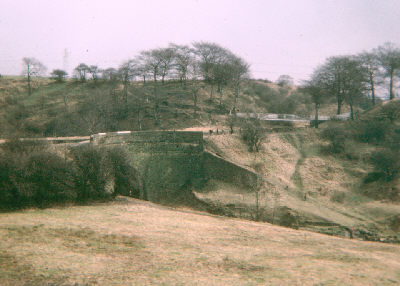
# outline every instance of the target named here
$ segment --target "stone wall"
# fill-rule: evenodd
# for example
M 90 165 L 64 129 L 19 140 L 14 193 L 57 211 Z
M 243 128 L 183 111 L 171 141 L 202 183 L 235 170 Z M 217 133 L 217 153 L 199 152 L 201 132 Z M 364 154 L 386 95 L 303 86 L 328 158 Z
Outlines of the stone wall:
M 251 189 L 255 187 L 257 182 L 257 174 L 252 171 L 237 165 L 227 160 L 217 156 L 209 152 L 203 152 L 203 165 L 205 178 L 209 179 L 213 179 L 220 180 L 225 182 L 234 184 L 246 188 Z
M 138 152 L 178 152 L 182 153 L 202 152 L 203 148 L 203 136 L 202 132 L 184 131 L 118 131 L 120 132 L 100 133 L 91 136 L 91 141 L 94 145 L 103 144 L 101 145 L 124 144 L 133 144 Z
M 203 147 L 203 132 L 149 131 L 142 131 L 138 132 L 124 131 L 123 132 L 101 133 L 90 136 L 92 145 L 110 146 L 117 145 L 123 147 L 127 151 L 131 164 L 139 171 L 143 185 L 140 197 L 155 202 L 172 199 L 192 190 L 192 187 L 199 189 L 207 180 L 212 179 L 220 180 L 247 188 L 251 189 L 255 186 L 257 179 L 257 175 L 253 172 L 208 152 L 204 152 Z
M 190 186 L 200 187 L 204 178 L 203 169 L 203 136 L 202 132 L 149 131 L 142 131 L 138 132 L 124 131 L 123 132 L 103 133 L 96 134 L 91 136 L 91 142 L 95 145 L 109 146 L 116 145 L 124 147 L 128 151 L 130 163 L 138 170 L 142 177 L 143 187 L 140 197 L 154 202 L 158 202 L 179 195 L 189 189 Z

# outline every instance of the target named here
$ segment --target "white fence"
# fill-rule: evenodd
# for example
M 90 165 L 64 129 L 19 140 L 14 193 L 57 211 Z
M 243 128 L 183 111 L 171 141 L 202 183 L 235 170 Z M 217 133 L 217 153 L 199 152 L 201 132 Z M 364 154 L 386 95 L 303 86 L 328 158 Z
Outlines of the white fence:
M 278 121 L 301 122 L 309 122 L 315 120 L 315 116 L 310 116 L 310 118 L 309 119 L 303 118 L 299 116 L 291 114 L 284 114 L 262 113 L 237 113 L 236 116 L 240 118 L 256 118 L 263 121 Z M 350 118 L 350 113 L 346 113 L 342 114 L 333 116 L 328 116 L 322 115 L 318 116 L 318 120 L 320 121 L 337 120 L 346 120 Z M 232 113 L 231 116 L 235 116 Z

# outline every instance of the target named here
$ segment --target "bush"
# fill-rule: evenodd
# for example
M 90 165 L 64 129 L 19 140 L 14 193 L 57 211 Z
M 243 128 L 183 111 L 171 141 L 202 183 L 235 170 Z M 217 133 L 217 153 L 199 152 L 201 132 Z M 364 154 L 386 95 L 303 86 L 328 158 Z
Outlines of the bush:
M 78 148 L 72 151 L 72 156 L 76 170 L 75 185 L 78 193 L 77 202 L 85 202 L 90 199 L 109 199 L 118 194 L 129 195 L 138 197 L 140 192 L 141 184 L 138 172 L 132 167 L 127 159 L 128 158 L 124 150 L 120 148 L 102 148 L 94 147 L 90 145 L 86 145 Z
M 364 183 L 366 184 L 371 183 L 377 181 L 382 178 L 382 173 L 380 172 L 371 172 L 369 173 L 368 173 L 366 177 L 364 179 Z
M 324 129 L 322 132 L 322 137 L 330 141 L 330 144 L 326 151 L 329 153 L 337 154 L 342 153 L 345 151 L 345 144 L 346 138 L 350 137 L 347 130 L 342 126 L 328 126 L 328 128 Z
M 379 151 L 372 153 L 370 159 L 375 168 L 375 173 L 381 174 L 381 178 L 387 181 L 391 181 L 399 171 L 400 165 L 398 158 L 398 150 L 384 149 Z
M 241 132 L 241 137 L 248 147 L 249 152 L 257 152 L 259 151 L 262 144 L 263 138 L 263 132 L 260 126 L 260 124 L 258 120 L 250 120 L 250 119 L 246 121 L 242 127 Z
M 73 200 L 76 197 L 73 182 L 73 173 L 70 162 L 65 162 L 65 160 L 56 154 L 44 152 L 34 154 L 30 155 L 25 165 L 28 182 L 32 196 L 30 204 L 41 207 L 46 207 L 54 203 L 62 203 Z
M 345 199 L 346 194 L 344 193 L 346 192 L 337 191 L 333 191 L 335 192 L 331 195 L 330 199 L 332 202 L 343 203 Z
M 46 207 L 53 203 L 59 203 L 68 201 L 74 198 L 74 190 L 71 178 L 71 170 L 70 165 L 61 158 L 55 154 L 40 151 L 19 156 L 14 156 L 10 153 L 4 154 L 0 157 L 0 208 L 13 209 L 30 206 Z
M 114 193 L 123 195 L 132 196 L 138 198 L 140 195 L 140 191 L 142 187 L 142 183 L 138 171 L 132 167 L 127 159 L 127 155 L 123 148 L 115 147 L 108 150 L 107 155 L 109 164 L 111 165 L 112 175 L 115 181 L 115 188 Z
M 368 119 L 370 120 L 358 120 L 353 122 L 352 127 L 352 131 L 353 133 L 359 141 L 367 143 L 374 143 L 378 144 L 383 142 L 389 135 L 392 131 L 392 127 L 389 120 Z
M 97 148 L 90 146 L 83 146 L 71 150 L 71 158 L 63 158 L 46 150 L 46 145 L 16 140 L 3 144 L 0 154 L 0 209 L 15 209 L 32 206 L 41 207 L 47 207 L 53 204 L 72 202 L 82 203 L 92 200 L 107 200 L 113 198 L 117 193 L 138 197 L 141 185 L 138 173 L 130 164 L 124 151 L 118 148 Z
M 331 153 L 343 153 L 345 150 L 345 141 L 354 140 L 365 143 L 373 143 L 379 145 L 386 145 L 394 142 L 397 144 L 400 135 L 397 134 L 396 129 L 387 119 L 382 120 L 374 119 L 367 120 L 357 120 L 339 125 L 335 124 L 328 124 L 328 127 L 323 130 L 322 133 L 323 138 L 329 140 L 331 144 Z
M 75 169 L 75 185 L 77 193 L 77 202 L 85 202 L 91 199 L 108 199 L 112 196 L 103 191 L 107 182 L 110 170 L 108 170 L 109 166 L 106 161 L 104 153 L 91 146 L 81 146 L 71 151 Z

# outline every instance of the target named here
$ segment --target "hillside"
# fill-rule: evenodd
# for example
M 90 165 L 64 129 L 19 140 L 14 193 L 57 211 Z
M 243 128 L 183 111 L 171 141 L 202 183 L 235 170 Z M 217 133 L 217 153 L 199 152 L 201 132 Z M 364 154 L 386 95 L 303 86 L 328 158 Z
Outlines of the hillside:
M 121 198 L 118 202 L 108 204 L 6 213 L 0 214 L 0 285 L 7 285 L 150 285 L 314 285 L 318 284 L 341 285 L 396 285 L 400 283 L 400 246 L 345 239 L 239 219 L 233 219 L 180 209 L 172 209 L 137 200 Z
M 285 125 L 278 127 L 265 122 L 261 126 L 267 131 L 260 153 L 250 153 L 239 135 L 240 122 L 235 122 L 236 133 L 229 134 L 227 115 L 233 102 L 231 89 L 223 90 L 223 102 L 219 105 L 219 95 L 216 91 L 210 101 L 210 87 L 199 83 L 197 109 L 193 104 L 191 83 L 184 89 L 178 82 L 170 81 L 157 85 L 157 99 L 154 95 L 154 84 L 137 82 L 129 85 L 126 105 L 122 97 L 123 85 L 104 81 L 83 83 L 71 80 L 63 83 L 56 83 L 48 79 L 36 79 L 32 96 L 27 96 L 24 78 L 5 77 L 0 80 L 1 137 L 87 135 L 98 132 L 118 130 L 141 130 L 165 129 L 174 130 L 200 130 L 206 133 L 211 129 L 225 133 L 206 137 L 206 149 L 228 160 L 259 173 L 265 182 L 259 189 L 257 206 L 254 191 L 218 181 L 209 181 L 203 189 L 195 191 L 197 198 L 215 206 L 217 211 L 232 216 L 259 219 L 280 224 L 348 237 L 352 228 L 364 239 L 398 240 L 400 209 L 399 205 L 390 201 L 368 197 L 363 190 L 375 191 L 383 186 L 396 189 L 400 179 L 387 183 L 379 181 L 366 184 L 362 182 L 374 170 L 368 159 L 372 153 L 380 148 L 376 143 L 370 144 L 346 139 L 338 146 L 346 149 L 342 154 L 325 152 L 332 143 L 323 136 L 324 130 L 335 130 L 345 123 L 321 124 L 321 131 L 305 128 L 293 128 Z M 297 91 L 295 87 L 279 86 L 268 82 L 251 80 L 243 84 L 238 106 L 240 113 L 257 112 L 294 113 L 306 117 L 312 113 L 312 106 L 307 98 Z M 359 113 L 363 122 L 376 117 L 383 118 L 381 105 L 363 114 Z M 324 104 L 321 111 L 330 116 L 335 113 L 335 102 Z M 333 133 L 333 138 L 345 138 L 350 134 L 341 133 Z
M 257 172 L 263 176 L 265 183 L 260 189 L 259 198 L 260 219 L 293 227 L 314 230 L 320 232 L 344 236 L 349 236 L 349 230 L 353 229 L 361 237 L 368 239 L 390 239 L 399 235 L 399 230 L 396 223 L 400 216 L 400 207 L 398 203 L 387 200 L 377 201 L 364 195 L 361 191 L 363 187 L 363 181 L 372 167 L 368 162 L 362 159 L 363 155 L 359 158 L 350 160 L 344 156 L 338 156 L 334 154 L 326 154 L 320 150 L 329 143 L 321 138 L 320 131 L 312 129 L 305 129 L 294 132 L 268 133 L 259 153 L 250 153 L 239 135 L 218 135 L 208 137 L 206 147 L 210 150 L 233 162 Z M 254 218 L 256 210 L 256 192 L 238 188 L 219 182 L 209 182 L 208 187 L 202 190 L 198 190 L 196 194 L 200 199 L 228 208 L 227 213 L 240 217 Z M 360 149 L 366 154 L 370 153 L 375 147 L 358 143 L 353 149 Z M 289 214 L 291 222 L 284 221 Z M 368 237 L 363 237 L 363 233 L 369 233 Z
M 168 81 L 164 84 L 157 83 L 157 96 L 154 96 L 154 83 L 133 82 L 128 86 L 126 99 L 124 93 L 124 87 L 118 83 L 98 80 L 97 82 L 90 81 L 82 83 L 74 80 L 58 83 L 46 78 L 35 79 L 33 94 L 28 97 L 25 78 L 20 77 L 2 77 L 0 81 L 0 131 L 1 137 L 15 136 L 16 130 L 22 136 L 86 136 L 93 133 L 122 130 L 162 130 L 188 128 L 194 126 L 203 126 L 226 125 L 226 116 L 233 107 L 233 91 L 229 88 L 222 89 L 222 101 L 220 105 L 220 93 L 214 90 L 211 98 L 210 87 L 201 83 L 188 82 L 186 88 L 174 81 Z M 237 109 L 242 113 L 252 112 L 267 113 L 282 113 L 295 114 L 306 117 L 313 113 L 313 108 L 307 97 L 297 91 L 295 87 L 281 86 L 261 81 L 250 80 L 242 84 Z M 334 103 L 326 105 L 326 115 L 334 115 Z M 193 93 L 194 88 L 197 92 L 197 102 L 195 108 Z

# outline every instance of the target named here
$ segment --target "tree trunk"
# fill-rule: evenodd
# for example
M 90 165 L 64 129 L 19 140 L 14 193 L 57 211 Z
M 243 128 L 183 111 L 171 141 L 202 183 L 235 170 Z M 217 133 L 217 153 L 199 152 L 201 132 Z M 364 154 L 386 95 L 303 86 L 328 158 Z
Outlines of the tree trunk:
M 393 83 L 394 69 L 392 68 L 390 72 L 390 88 L 389 92 L 390 100 L 394 99 L 394 90 Z
M 371 90 L 372 104 L 374 105 L 376 104 L 375 93 L 375 87 L 374 76 L 372 75 L 370 75 L 370 86 Z
M 239 90 L 239 83 L 236 83 L 235 88 L 234 103 L 234 114 L 236 114 L 236 109 L 238 100 Z
M 124 103 L 127 104 L 128 102 L 127 97 L 128 99 L 128 83 L 126 80 L 124 83 L 124 91 L 123 89 L 124 95 Z
M 63 98 L 65 110 L 66 113 L 68 113 L 68 97 L 65 93 L 63 97 Z
M 141 119 L 140 114 L 140 109 L 138 111 L 137 118 L 138 128 L 140 132 L 142 129 Z
M 155 103 L 154 108 L 154 115 L 155 123 L 158 125 L 160 122 L 158 110 L 158 105 L 159 104 Z
M 342 100 L 341 96 L 338 96 L 337 101 L 337 115 L 340 115 L 341 113 L 341 109 L 343 102 L 343 98 Z
M 214 100 L 213 99 L 214 88 L 214 84 L 210 84 L 212 85 L 209 87 L 211 87 L 210 92 L 210 101 Z
M 350 116 L 351 120 L 354 120 L 353 103 L 351 102 L 349 103 L 350 107 Z
M 193 91 L 193 99 L 194 111 L 194 115 L 196 115 L 197 111 L 197 102 L 198 100 L 197 95 L 197 91 Z
M 154 94 L 155 100 L 157 103 L 157 97 L 158 99 L 157 94 L 157 78 L 155 73 L 153 77 L 154 81 Z
M 315 128 L 318 128 L 319 126 L 319 116 L 318 118 L 319 104 L 317 103 L 315 103 L 315 119 L 314 117 L 315 121 Z
M 30 96 L 32 94 L 31 81 L 30 68 L 29 64 L 27 68 L 28 68 L 27 74 L 28 78 L 28 95 Z

